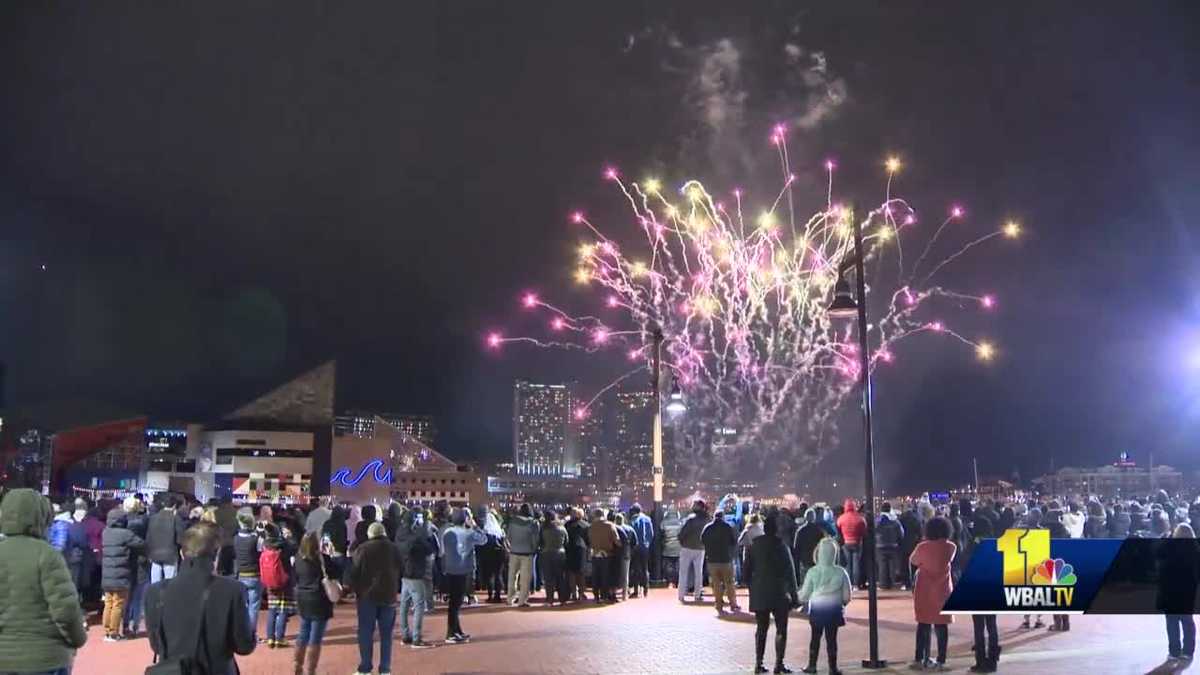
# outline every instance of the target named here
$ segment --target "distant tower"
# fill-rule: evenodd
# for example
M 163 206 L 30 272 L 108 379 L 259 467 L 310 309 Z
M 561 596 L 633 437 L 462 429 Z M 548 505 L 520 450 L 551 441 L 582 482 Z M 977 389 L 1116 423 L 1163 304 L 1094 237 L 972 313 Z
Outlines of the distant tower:
M 566 384 L 542 384 L 520 379 L 514 383 L 513 410 L 513 441 L 514 461 L 518 475 L 560 476 L 563 472 L 571 413 L 571 387 Z

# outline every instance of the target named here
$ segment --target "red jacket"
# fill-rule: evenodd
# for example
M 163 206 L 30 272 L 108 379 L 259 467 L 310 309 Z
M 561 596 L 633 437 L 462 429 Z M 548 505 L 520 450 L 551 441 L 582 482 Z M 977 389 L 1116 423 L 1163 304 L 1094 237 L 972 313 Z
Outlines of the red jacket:
M 866 535 L 866 520 L 857 510 L 857 506 L 853 500 L 847 499 L 844 504 L 844 513 L 838 517 L 836 524 L 846 545 L 858 545 Z

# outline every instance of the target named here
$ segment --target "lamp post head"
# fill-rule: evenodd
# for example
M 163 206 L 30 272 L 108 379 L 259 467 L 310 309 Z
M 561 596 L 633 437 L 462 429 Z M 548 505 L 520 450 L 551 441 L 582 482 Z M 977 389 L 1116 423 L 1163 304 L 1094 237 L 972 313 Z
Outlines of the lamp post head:
M 843 275 L 839 274 L 839 276 L 835 286 L 833 299 L 827 311 L 830 317 L 839 318 L 851 317 L 857 314 L 858 308 L 858 304 L 851 289 L 850 285 Z
M 667 404 L 663 408 L 668 414 L 675 415 L 684 413 L 688 410 L 680 387 L 677 378 L 673 378 L 672 385 Z

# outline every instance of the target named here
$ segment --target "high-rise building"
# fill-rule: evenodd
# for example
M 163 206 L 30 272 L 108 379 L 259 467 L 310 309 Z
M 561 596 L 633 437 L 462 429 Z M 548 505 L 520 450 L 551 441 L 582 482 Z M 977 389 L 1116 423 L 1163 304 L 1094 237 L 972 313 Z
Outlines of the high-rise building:
M 601 399 L 591 405 L 584 416 L 573 418 L 571 422 L 564 471 L 572 473 L 582 479 L 597 481 L 601 476 L 601 463 L 605 445 L 605 424 L 607 407 Z
M 404 434 L 408 435 L 429 446 L 435 445 L 436 437 L 436 427 L 433 416 L 421 415 L 351 410 L 335 417 L 335 436 L 350 436 L 362 438 L 373 438 L 375 434 L 375 416 L 380 417 Z
M 570 384 L 541 384 L 519 379 L 514 383 L 513 414 L 513 436 L 514 458 L 518 474 L 560 476 L 563 472 L 571 414 L 572 397 Z
M 613 485 L 618 488 L 638 490 L 652 480 L 653 428 L 655 397 L 653 391 L 624 391 L 617 393 L 614 418 L 614 442 L 610 452 L 610 468 Z

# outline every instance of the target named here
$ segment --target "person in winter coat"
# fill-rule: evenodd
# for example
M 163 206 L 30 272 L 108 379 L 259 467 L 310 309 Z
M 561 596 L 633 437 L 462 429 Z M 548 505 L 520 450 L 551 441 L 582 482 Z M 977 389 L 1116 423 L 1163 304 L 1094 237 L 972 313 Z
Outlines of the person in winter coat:
M 179 560 L 179 543 L 186 528 L 186 522 L 178 516 L 177 510 L 183 503 L 182 498 L 170 497 L 165 507 L 149 519 L 146 540 L 146 553 L 151 563 L 150 582 L 153 583 L 174 577 Z
M 901 513 L 898 519 L 904 533 L 899 546 L 899 557 L 901 561 L 900 567 L 902 588 L 908 591 L 912 586 L 912 568 L 907 562 L 920 541 L 922 528 L 918 514 L 914 505 L 907 508 Z M 960 508 L 960 517 L 964 518 L 964 523 L 971 523 L 970 513 Z
M 1081 512 L 1080 507 L 1077 502 L 1070 502 L 1066 511 L 1062 513 L 1061 520 L 1068 533 L 1070 538 L 1082 538 L 1086 519 L 1086 516 Z
M 548 607 L 554 605 L 556 592 L 561 605 L 567 601 L 568 593 L 564 573 L 567 546 L 569 535 L 566 529 L 560 522 L 554 510 L 548 509 L 545 513 L 540 532 L 539 562 L 541 567 L 541 576 L 545 583 L 547 603 Z
M 640 504 L 634 503 L 629 510 L 629 525 L 634 531 L 636 535 L 636 544 L 631 551 L 630 576 L 630 583 L 633 588 L 632 597 L 639 597 L 639 591 L 643 594 L 648 594 L 649 582 L 649 567 L 652 547 L 654 543 L 655 531 L 652 519 L 642 511 Z
M 996 671 L 1001 649 L 996 614 L 972 614 L 974 637 L 973 647 L 976 661 L 974 665 L 970 668 L 970 672 L 988 673 Z M 969 557 L 976 549 L 980 541 L 995 537 L 995 533 L 991 530 L 991 524 L 985 519 L 976 522 L 971 545 L 963 555 L 968 558 L 963 564 L 963 570 L 969 563 Z
M 476 556 L 482 583 L 488 594 L 487 603 L 502 603 L 505 583 L 502 573 L 505 558 L 506 536 L 495 514 L 488 510 L 485 506 L 481 506 L 476 513 L 475 521 L 482 524 L 487 538 L 485 543 L 476 548 Z
M 1125 506 L 1119 502 L 1113 505 L 1113 515 L 1109 524 L 1108 537 L 1121 539 L 1128 538 L 1131 530 L 1131 520 L 1129 515 L 1125 510 Z
M 182 560 L 174 578 L 150 585 L 146 594 L 146 612 L 147 630 L 151 647 L 159 659 L 174 659 L 187 656 L 195 659 L 199 668 L 197 672 L 235 675 L 239 672 L 234 655 L 249 655 L 256 646 L 252 629 L 246 622 L 247 613 L 243 590 L 237 582 L 212 574 L 222 538 L 219 529 L 213 524 L 201 523 L 185 531 L 181 544 Z M 189 655 L 183 652 L 196 646 L 196 636 L 201 633 L 200 621 L 203 621 L 204 644 Z
M 517 514 L 511 517 L 505 527 L 506 538 L 508 545 L 508 574 L 507 581 L 509 605 L 529 607 L 528 599 L 533 580 L 533 559 L 540 543 L 539 526 L 532 516 L 532 510 L 530 504 L 522 503 Z
M 861 559 L 862 553 L 862 542 L 865 537 L 867 524 L 865 518 L 858 510 L 857 504 L 851 499 L 846 499 L 843 504 L 844 510 L 837 520 L 837 527 L 844 545 L 842 553 L 846 563 L 846 567 L 852 581 L 855 585 L 861 587 L 863 582 Z
M 949 540 L 951 533 L 951 526 L 944 518 L 936 517 L 927 522 L 925 528 L 925 538 L 911 554 L 909 561 L 917 570 L 913 598 L 915 618 L 918 624 L 915 657 L 912 666 L 916 668 L 931 668 L 944 669 L 947 656 L 948 636 L 948 627 L 954 616 L 940 613 L 952 591 L 951 564 L 958 548 Z M 930 659 L 931 631 L 937 634 L 937 666 Z
M 106 642 L 113 642 L 124 638 L 123 628 L 124 608 L 137 577 L 137 554 L 145 548 L 144 541 L 127 528 L 127 515 L 121 508 L 115 508 L 108 513 L 107 526 L 102 534 L 102 546 L 103 554 L 101 576 L 101 588 L 103 592 L 104 608 L 102 618 Z
M 876 555 L 878 563 L 878 577 L 881 588 L 891 589 L 901 575 L 901 561 L 899 555 L 899 548 L 904 536 L 904 530 L 896 516 L 892 511 L 890 503 L 884 502 L 881 507 L 881 514 L 876 530 Z
M 150 580 L 150 562 L 144 551 L 137 553 L 135 565 L 136 576 L 123 617 L 124 634 L 128 636 L 137 636 L 142 620 L 144 605 L 144 596 Z M 125 499 L 122 506 L 127 515 L 127 528 L 144 541 L 148 532 L 148 521 L 144 504 L 136 497 L 131 496 Z
M 665 508 L 660 524 L 662 543 L 661 557 L 662 561 L 662 578 L 666 579 L 678 586 L 681 547 L 679 541 L 678 535 L 682 525 L 682 517 L 678 510 L 673 507 Z
M 423 638 L 422 629 L 426 606 L 426 589 L 424 581 L 429 563 L 429 555 L 437 550 L 436 542 L 424 525 L 423 514 L 409 510 L 402 518 L 396 544 L 402 562 L 401 573 L 401 597 L 399 606 L 402 643 L 419 649 L 430 646 Z M 409 613 L 413 616 L 410 629 Z
M 584 571 L 584 566 L 588 553 L 589 547 L 587 527 L 582 510 L 576 507 L 571 509 L 565 528 L 567 533 L 566 554 L 564 566 L 568 597 L 581 602 L 586 600 L 586 585 Z
M 786 650 L 789 611 L 800 604 L 795 571 L 789 547 L 778 535 L 778 519 L 768 517 L 764 522 L 764 534 L 755 539 L 751 547 L 751 556 L 755 570 L 750 588 L 749 607 L 756 619 L 755 648 L 756 662 L 755 673 L 767 673 L 763 664 L 767 634 L 772 618 L 775 626 L 775 673 L 791 673 L 783 661 Z
M 50 503 L 36 491 L 21 488 L 6 492 L 0 502 L 0 628 L 0 667 L 4 672 L 68 674 L 76 651 L 88 640 L 84 618 L 66 560 L 44 539 L 51 516 Z
M 292 561 L 296 549 L 290 540 L 278 526 L 273 523 L 266 523 L 263 528 L 264 537 L 263 548 L 259 558 L 260 577 L 265 591 L 267 611 L 266 643 L 269 649 L 290 647 L 285 638 L 288 619 L 297 613 L 295 590 L 296 579 Z
M 835 564 L 838 557 L 837 545 L 833 539 L 825 538 L 819 542 L 815 553 L 816 561 L 814 566 L 805 577 L 804 583 L 800 590 L 798 600 L 809 605 L 808 613 L 811 632 L 809 650 L 809 662 L 803 673 L 816 673 L 822 634 L 825 639 L 829 671 L 833 675 L 840 673 L 837 664 L 838 645 L 837 640 L 838 629 L 845 624 L 844 609 L 851 599 L 851 583 L 847 570 Z
M 683 603 L 689 588 L 693 591 L 695 602 L 701 602 L 703 593 L 704 546 L 701 537 L 704 527 L 710 521 L 706 503 L 702 500 L 696 500 L 693 504 L 692 512 L 685 518 L 678 533 L 678 539 L 680 547 L 678 581 L 678 600 Z
M 1162 542 L 1157 551 L 1157 564 L 1159 584 L 1156 595 L 1156 608 L 1165 615 L 1169 654 L 1169 658 L 1182 660 L 1185 664 L 1193 660 L 1196 640 L 1196 628 L 1193 616 L 1197 590 L 1200 585 L 1200 551 L 1193 528 L 1187 524 L 1180 524 L 1175 528 L 1171 540 L 1185 540 Z
M 1083 538 L 1108 538 L 1108 527 L 1106 519 L 1106 514 L 1102 505 L 1097 501 L 1090 501 L 1087 507 L 1088 514 L 1083 527 Z
M 347 522 L 348 512 L 344 506 L 337 506 L 331 509 L 330 517 L 322 524 L 320 531 L 323 552 L 329 556 L 329 567 L 328 571 L 332 577 L 340 580 L 344 578 L 348 568 L 349 530 Z M 309 522 L 313 521 L 310 515 Z
M 381 523 L 373 522 L 367 527 L 366 538 L 358 543 L 353 555 L 351 582 L 356 595 L 358 622 L 358 643 L 360 654 L 360 663 L 356 672 L 362 675 L 371 674 L 376 625 L 380 644 L 379 659 L 379 673 L 390 673 L 393 632 L 396 616 L 396 597 L 399 590 L 399 576 L 403 561 L 398 547 L 386 537 L 386 527 Z
M 612 564 L 611 559 L 620 554 L 620 535 L 614 524 L 608 521 L 604 509 L 595 509 L 592 513 L 592 521 L 588 531 L 592 570 L 593 592 L 596 604 L 614 601 L 615 580 L 612 576 Z
M 376 521 L 377 508 L 373 505 L 369 504 L 361 507 L 361 520 L 358 521 L 354 529 L 354 537 L 352 549 L 366 542 L 369 538 L 368 529 L 370 525 Z
M 469 641 L 470 635 L 463 631 L 460 620 L 460 611 L 467 588 L 467 579 L 473 576 L 475 567 L 474 548 L 487 540 L 486 533 L 473 521 L 469 509 L 461 508 L 455 510 L 452 516 L 453 526 L 449 527 L 442 535 L 443 564 L 446 589 L 449 597 L 447 616 L 447 642 L 457 644 Z
M 49 529 L 47 539 L 52 548 L 61 553 L 65 554 L 68 543 L 70 526 L 73 521 L 72 515 L 69 510 L 61 510 L 54 514 L 52 522 Z
M 732 563 L 733 557 L 737 543 L 737 535 L 734 529 L 726 520 L 723 513 L 718 510 L 709 524 L 704 527 L 701 536 L 708 573 L 713 592 L 717 614 L 721 616 L 724 612 L 724 601 L 727 596 L 731 611 L 736 613 L 740 611 L 737 602 Z
M 322 644 L 328 621 L 333 617 L 334 609 L 333 604 L 325 592 L 322 581 L 327 577 L 328 559 L 321 553 L 319 535 L 315 532 L 306 532 L 302 537 L 293 568 L 295 575 L 295 593 L 300 622 L 293 659 L 294 675 L 315 675 L 320 658 Z
M 72 515 L 72 519 L 68 531 L 68 541 L 63 553 L 74 584 L 81 600 L 90 583 L 90 571 L 95 564 L 95 558 L 89 542 L 84 520 L 87 515 L 85 510 L 77 509 Z
M 621 590 L 618 598 L 622 601 L 628 600 L 630 593 L 629 589 L 630 567 L 634 549 L 637 544 L 637 535 L 631 526 L 626 523 L 624 515 L 614 510 L 609 513 L 609 520 L 615 524 L 621 539 L 621 546 L 620 555 L 616 557 L 617 572 L 615 576 L 617 589 Z
M 753 513 L 747 520 L 744 528 L 738 538 L 736 555 L 742 559 L 742 581 L 746 587 L 750 585 L 753 574 L 753 563 L 750 558 L 750 548 L 754 540 L 763 534 L 764 529 L 761 516 L 757 513 Z

